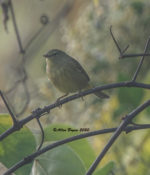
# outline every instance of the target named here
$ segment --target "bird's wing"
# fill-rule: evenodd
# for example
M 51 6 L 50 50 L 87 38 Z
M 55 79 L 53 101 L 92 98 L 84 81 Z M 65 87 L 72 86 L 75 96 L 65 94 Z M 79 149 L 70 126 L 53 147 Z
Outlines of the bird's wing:
M 76 64 L 76 69 L 82 73 L 83 73 L 89 82 L 90 79 L 88 75 L 81 65 L 80 64 L 80 63 L 73 58 L 69 56 L 72 61 L 75 66 Z

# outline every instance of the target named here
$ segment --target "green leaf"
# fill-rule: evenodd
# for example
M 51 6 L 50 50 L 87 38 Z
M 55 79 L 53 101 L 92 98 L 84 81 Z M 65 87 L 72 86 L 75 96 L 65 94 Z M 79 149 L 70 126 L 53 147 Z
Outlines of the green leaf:
M 8 168 L 12 166 L 22 159 L 30 154 L 34 151 L 36 146 L 35 139 L 31 132 L 27 127 L 23 127 L 21 130 L 12 134 L 0 142 L 0 162 L 1 162 Z M 0 117 L 0 133 L 1 133 L 5 132 L 8 128 L 12 127 L 12 122 L 11 117 L 7 114 L 1 114 Z M 18 175 L 27 175 L 30 173 L 32 166 L 32 164 L 29 164 L 18 169 L 15 173 Z
M 137 107 L 140 103 L 143 97 L 144 93 L 143 89 L 137 88 L 120 88 L 118 91 L 118 96 L 120 103 L 120 104 L 125 105 L 127 105 L 133 107 Z
M 70 126 L 71 125 L 59 124 L 53 124 L 51 125 L 50 125 L 45 128 L 44 127 L 45 137 L 45 141 L 56 141 L 58 140 L 67 138 L 73 136 L 80 134 L 82 133 L 79 131 L 69 131 L 69 128 L 74 129 L 76 129 Z
M 54 175 L 85 175 L 86 171 L 86 170 L 82 161 L 79 157 L 75 152 L 75 151 L 70 148 L 69 146 L 65 145 L 64 145 L 47 152 L 39 157 L 34 161 L 34 164 L 32 170 L 32 175 L 49 175 L 47 174 Z
M 110 173 L 114 168 L 115 163 L 111 161 L 108 163 L 103 167 L 97 170 L 93 175 L 109 175 Z
M 118 91 L 118 98 L 120 102 L 121 105 L 124 106 L 124 110 L 126 110 L 129 106 L 129 108 L 133 108 L 137 107 L 140 103 L 143 97 L 144 93 L 143 89 L 141 88 L 136 88 L 122 87 L 124 88 L 119 88 Z M 121 73 L 118 76 L 118 81 L 127 81 L 129 78 L 126 77 L 128 76 Z
M 54 124 L 49 126 L 44 129 L 45 133 L 45 141 L 55 141 L 60 140 L 77 135 L 82 133 L 84 132 L 76 131 L 68 131 L 68 128 L 74 129 L 76 129 L 68 125 L 58 124 Z M 83 161 L 85 165 L 86 168 L 88 169 L 92 163 L 95 159 L 96 157 L 94 151 L 91 146 L 87 140 L 88 139 L 82 139 L 75 141 L 66 144 L 68 145 L 74 150 Z M 65 131 L 54 131 L 54 128 L 63 130 L 67 130 Z M 77 129 L 80 130 L 80 129 L 81 128 Z

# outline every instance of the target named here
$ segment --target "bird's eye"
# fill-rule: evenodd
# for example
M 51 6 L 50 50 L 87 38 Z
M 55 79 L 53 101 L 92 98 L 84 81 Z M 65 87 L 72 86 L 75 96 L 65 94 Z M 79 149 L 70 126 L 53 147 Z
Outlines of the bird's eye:
M 55 55 L 57 55 L 57 52 L 52 53 Z

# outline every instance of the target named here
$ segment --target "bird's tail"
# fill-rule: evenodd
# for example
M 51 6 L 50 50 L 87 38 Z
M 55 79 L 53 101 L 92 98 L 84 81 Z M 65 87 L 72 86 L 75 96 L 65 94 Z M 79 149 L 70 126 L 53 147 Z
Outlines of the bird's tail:
M 106 94 L 100 91 L 94 93 L 97 97 L 102 98 L 108 98 L 110 97 Z
M 95 95 L 100 98 L 109 98 L 109 96 L 101 91 L 96 91 L 98 92 L 94 92 Z M 88 84 L 88 88 L 90 88 L 95 87 L 91 84 Z

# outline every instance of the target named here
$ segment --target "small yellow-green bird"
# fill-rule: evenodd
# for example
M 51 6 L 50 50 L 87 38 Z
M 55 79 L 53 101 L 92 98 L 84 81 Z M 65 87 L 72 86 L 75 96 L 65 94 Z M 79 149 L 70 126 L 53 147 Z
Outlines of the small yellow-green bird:
M 46 70 L 48 77 L 58 90 L 66 94 L 59 98 L 59 99 L 64 97 L 68 95 L 70 93 L 77 92 L 81 92 L 81 90 L 86 89 L 92 88 L 93 87 L 90 83 L 90 79 L 87 73 L 86 72 L 77 60 L 76 60 L 62 51 L 57 49 L 52 49 L 54 50 L 51 50 L 46 54 L 43 56 L 46 57 Z M 100 91 L 93 93 L 97 96 L 101 98 L 108 98 L 109 96 Z

